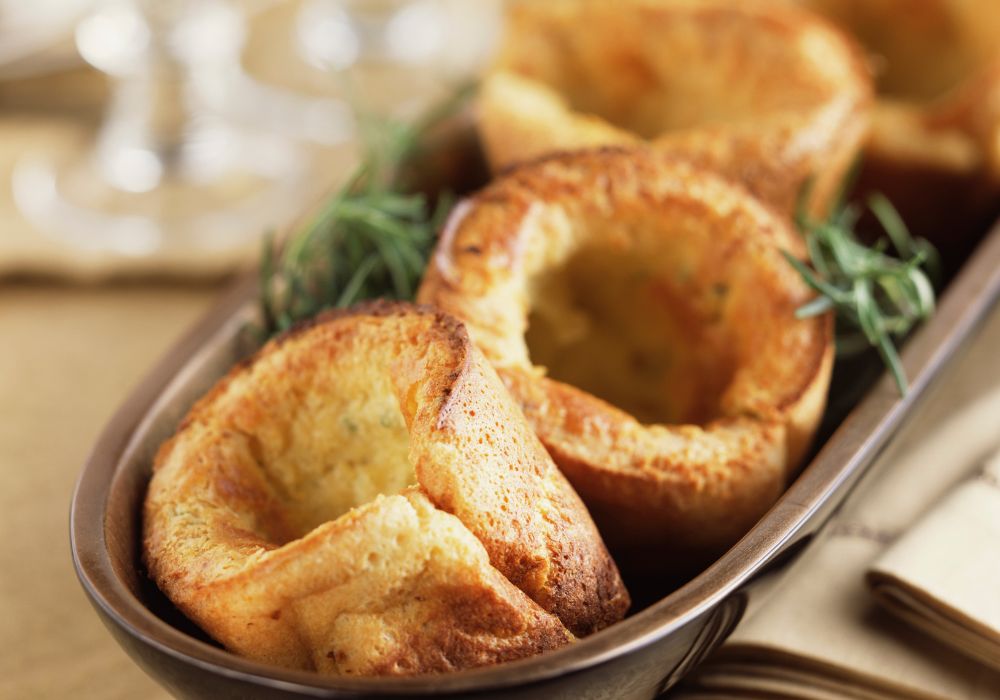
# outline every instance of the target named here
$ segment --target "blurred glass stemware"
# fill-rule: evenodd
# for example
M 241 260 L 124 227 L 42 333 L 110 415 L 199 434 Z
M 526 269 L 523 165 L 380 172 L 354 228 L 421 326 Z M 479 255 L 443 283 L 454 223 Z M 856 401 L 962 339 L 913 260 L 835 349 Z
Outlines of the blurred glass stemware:
M 253 17 L 238 74 L 227 81 L 227 93 L 207 86 L 201 94 L 228 119 L 330 146 L 355 137 L 354 110 L 405 119 L 415 116 L 469 79 L 489 57 L 499 28 L 501 0 L 300 0 L 296 2 L 272 3 Z M 267 109 L 247 110 L 245 105 L 267 103 Z
M 83 250 L 106 251 L 133 256 L 144 256 L 175 249 L 214 251 L 243 246 L 270 227 L 282 225 L 303 206 L 306 159 L 298 146 L 276 133 L 248 133 L 205 105 L 193 88 L 196 79 L 203 84 L 212 76 L 225 75 L 239 55 L 245 36 L 245 20 L 232 6 L 217 0 L 135 0 L 105 3 L 76 27 L 76 44 L 83 58 L 112 78 L 112 97 L 95 139 L 74 150 L 26 155 L 16 166 L 13 178 L 14 197 L 20 209 L 39 229 Z

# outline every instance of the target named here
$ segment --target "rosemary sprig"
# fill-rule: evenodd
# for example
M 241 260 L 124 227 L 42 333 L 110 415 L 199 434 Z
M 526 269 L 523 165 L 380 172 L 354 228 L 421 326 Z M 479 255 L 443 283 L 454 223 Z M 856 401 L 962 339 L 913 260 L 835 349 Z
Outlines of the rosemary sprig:
M 279 245 L 272 236 L 266 238 L 259 268 L 263 335 L 267 337 L 325 309 L 348 306 L 360 300 L 374 298 L 411 299 L 422 276 L 438 229 L 453 202 L 448 195 L 439 196 L 434 206 L 423 193 L 408 191 L 407 168 L 419 151 L 424 135 L 451 115 L 466 101 L 471 89 L 467 86 L 411 124 L 368 116 L 360 120 L 363 143 L 363 158 L 350 179 L 303 228 L 293 233 Z
M 867 247 L 857 239 L 854 230 L 861 211 L 855 206 L 837 206 L 828 221 L 816 221 L 800 213 L 797 222 L 806 244 L 810 266 L 784 250 L 787 260 L 819 295 L 798 309 L 796 317 L 805 318 L 834 310 L 837 315 L 837 353 L 843 355 L 874 347 L 892 374 L 901 395 L 905 395 L 909 385 L 894 341 L 906 335 L 916 323 L 930 316 L 935 306 L 935 292 L 924 268 L 935 275 L 937 271 L 937 252 L 926 240 L 912 237 L 896 210 L 883 195 L 872 195 L 867 205 L 889 237 Z M 890 242 L 898 257 L 888 254 Z

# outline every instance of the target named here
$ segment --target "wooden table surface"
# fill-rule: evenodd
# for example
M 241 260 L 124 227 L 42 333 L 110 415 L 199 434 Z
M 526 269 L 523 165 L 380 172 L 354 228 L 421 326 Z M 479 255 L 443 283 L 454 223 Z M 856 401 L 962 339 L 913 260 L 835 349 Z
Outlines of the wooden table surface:
M 16 700 L 37 698 L 120 699 L 169 697 L 122 652 L 92 610 L 74 574 L 68 543 L 68 514 L 71 495 L 78 472 L 97 433 L 125 395 L 179 334 L 207 308 L 218 292 L 219 285 L 183 286 L 149 285 L 117 285 L 93 287 L 0 283 L 0 543 L 0 698 Z

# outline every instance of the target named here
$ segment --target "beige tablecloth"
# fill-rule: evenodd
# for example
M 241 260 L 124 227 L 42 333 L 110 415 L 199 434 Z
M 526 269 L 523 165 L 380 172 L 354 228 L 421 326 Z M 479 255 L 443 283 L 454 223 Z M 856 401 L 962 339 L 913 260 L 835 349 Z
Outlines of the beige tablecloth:
M 68 511 L 75 478 L 98 431 L 131 387 L 217 294 L 218 287 L 116 286 L 97 288 L 0 284 L 0 543 L 0 699 L 68 698 L 104 700 L 169 697 L 121 651 L 91 609 L 73 573 L 68 542 Z

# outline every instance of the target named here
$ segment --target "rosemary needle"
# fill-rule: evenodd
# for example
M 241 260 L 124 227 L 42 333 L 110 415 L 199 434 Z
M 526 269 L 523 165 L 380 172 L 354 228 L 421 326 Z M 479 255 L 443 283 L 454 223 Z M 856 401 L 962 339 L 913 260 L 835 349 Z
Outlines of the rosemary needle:
M 838 206 L 828 221 L 816 221 L 800 214 L 797 220 L 808 251 L 809 265 L 784 250 L 787 260 L 819 295 L 798 309 L 796 316 L 805 318 L 831 311 L 837 312 L 837 352 L 842 355 L 874 347 L 892 374 L 901 395 L 906 393 L 909 386 L 894 342 L 907 334 L 915 324 L 931 315 L 935 305 L 934 289 L 923 267 L 933 274 L 937 273 L 937 254 L 929 242 L 911 236 L 897 211 L 885 197 L 875 194 L 868 200 L 868 206 L 888 236 L 871 246 L 862 244 L 853 232 L 860 213 L 854 206 Z M 888 254 L 890 242 L 898 257 Z
M 472 89 L 468 86 L 412 124 L 369 118 L 361 120 L 365 151 L 361 163 L 349 181 L 308 224 L 277 247 L 272 237 L 266 239 L 260 266 L 261 301 L 264 335 L 272 335 L 327 308 L 346 306 L 367 298 L 411 299 L 423 273 L 440 223 L 450 207 L 450 197 L 441 197 L 434 208 L 423 194 L 406 191 L 405 166 L 421 149 L 423 135 L 463 105 Z M 809 265 L 785 251 L 787 260 L 819 295 L 796 311 L 799 318 L 835 311 L 838 319 L 838 354 L 875 347 L 904 395 L 908 384 L 894 342 L 934 311 L 934 290 L 922 267 L 936 274 L 937 256 L 929 242 L 913 238 L 889 201 L 878 194 L 867 203 L 889 238 L 869 247 L 859 242 L 853 230 L 860 214 L 856 207 L 838 205 L 827 221 L 815 221 L 801 213 L 796 219 L 808 250 Z M 899 257 L 887 254 L 890 242 Z
M 421 147 L 424 134 L 454 113 L 466 100 L 472 89 L 463 87 L 450 99 L 437 106 L 412 124 L 370 117 L 362 118 L 363 154 L 361 162 L 346 185 L 334 194 L 308 224 L 277 245 L 272 235 L 265 239 L 259 270 L 263 336 L 270 336 L 327 308 L 348 306 L 362 299 L 378 298 L 411 299 L 425 268 L 438 228 L 451 204 L 451 197 L 441 196 L 433 206 L 424 194 L 406 191 L 405 169 Z

